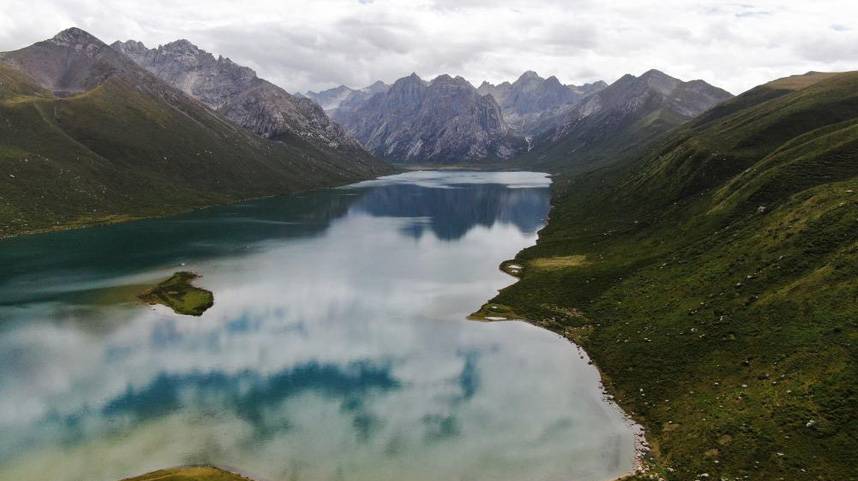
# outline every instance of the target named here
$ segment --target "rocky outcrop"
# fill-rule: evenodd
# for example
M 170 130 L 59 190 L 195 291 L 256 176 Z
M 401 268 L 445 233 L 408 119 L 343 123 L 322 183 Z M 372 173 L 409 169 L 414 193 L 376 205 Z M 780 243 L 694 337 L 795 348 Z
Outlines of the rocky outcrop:
M 236 64 L 228 58 L 213 55 L 199 48 L 187 40 L 178 40 L 149 50 L 142 42 L 130 40 L 125 42 L 116 42 L 111 46 L 117 51 L 122 53 L 153 74 L 225 116 L 229 120 L 266 138 L 285 141 L 294 136 L 334 149 L 361 149 L 359 143 L 328 117 L 319 105 L 309 99 L 292 95 L 283 89 L 257 76 L 252 69 Z
M 491 95 L 482 95 L 463 78 L 442 75 L 429 82 L 423 80 L 414 73 L 407 77 L 398 80 L 386 91 L 375 94 L 352 109 L 344 109 L 342 105 L 333 112 L 335 119 L 342 124 L 372 152 L 390 161 L 404 163 L 440 163 L 451 164 L 508 160 L 526 148 L 524 140 L 514 135 L 504 119 L 500 107 Z
M 537 130 L 546 128 L 545 119 L 557 118 L 559 114 L 570 109 L 582 99 L 605 88 L 608 85 L 601 81 L 579 86 L 573 85 L 564 85 L 554 76 L 543 78 L 533 71 L 526 71 L 514 83 L 506 82 L 496 85 L 484 81 L 477 90 L 483 95 L 491 94 L 501 107 L 505 119 L 513 129 L 526 134 L 535 134 Z

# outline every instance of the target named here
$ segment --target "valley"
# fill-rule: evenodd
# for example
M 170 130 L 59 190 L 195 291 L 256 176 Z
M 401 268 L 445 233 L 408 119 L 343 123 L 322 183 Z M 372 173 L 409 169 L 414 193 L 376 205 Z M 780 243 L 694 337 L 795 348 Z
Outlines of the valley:
M 572 83 L 528 69 L 514 80 L 474 83 L 445 67 L 432 75 L 366 77 L 366 86 L 287 91 L 255 63 L 224 57 L 214 47 L 175 36 L 161 44 L 124 39 L 109 44 L 77 27 L 0 57 L 0 360 L 0 446 L 0 480 L 31 481 L 164 481 L 525 479 L 704 481 L 856 480 L 858 403 L 858 72 L 810 72 L 768 81 L 736 95 L 703 79 L 684 80 L 658 69 Z

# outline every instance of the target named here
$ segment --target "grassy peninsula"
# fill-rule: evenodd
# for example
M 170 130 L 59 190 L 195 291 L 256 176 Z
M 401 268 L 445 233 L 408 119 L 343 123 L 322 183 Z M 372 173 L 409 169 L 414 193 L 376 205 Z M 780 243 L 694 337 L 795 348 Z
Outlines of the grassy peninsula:
M 171 308 L 175 313 L 187 315 L 199 316 L 213 305 L 213 296 L 212 292 L 192 285 L 192 281 L 200 276 L 194 273 L 182 271 L 176 273 L 169 278 L 143 293 L 138 297 L 149 305 L 161 304 Z

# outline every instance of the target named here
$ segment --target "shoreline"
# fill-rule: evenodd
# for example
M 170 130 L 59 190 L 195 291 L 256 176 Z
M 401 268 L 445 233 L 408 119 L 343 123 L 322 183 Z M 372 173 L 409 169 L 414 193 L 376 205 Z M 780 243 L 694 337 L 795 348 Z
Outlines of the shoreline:
M 634 457 L 633 466 L 631 471 L 614 479 L 618 481 L 634 475 L 643 474 L 647 472 L 647 465 L 646 458 L 651 455 L 651 447 L 647 439 L 645 428 L 630 414 L 623 409 L 616 400 L 616 394 L 611 394 L 611 390 L 604 380 L 608 379 L 601 369 L 591 360 L 585 349 L 577 344 L 569 338 L 564 336 L 570 343 L 574 345 L 588 362 L 591 365 L 595 368 L 599 376 L 599 386 L 603 396 L 603 400 L 618 412 L 624 419 L 628 427 L 632 430 L 634 441 Z M 531 323 L 525 319 L 525 322 Z
M 153 219 L 159 219 L 191 213 L 211 208 L 228 206 L 248 202 L 307 193 L 342 187 L 365 181 L 373 180 L 392 175 L 396 175 L 401 172 L 396 171 L 392 173 L 353 180 L 346 183 L 337 183 L 289 192 L 258 196 L 244 197 L 222 202 L 206 203 L 194 206 L 180 207 L 169 209 L 159 213 L 147 214 L 110 214 L 85 220 L 73 220 L 63 224 L 52 225 L 48 227 L 13 232 L 8 234 L 0 233 L 0 242 L 30 236 L 77 230 L 93 228 Z
M 343 187 L 362 182 L 374 180 L 407 172 L 422 171 L 491 171 L 505 172 L 527 170 L 511 166 L 503 167 L 499 165 L 475 165 L 471 164 L 455 165 L 409 165 L 393 163 L 387 164 L 392 168 L 391 172 L 343 182 L 275 194 L 237 198 L 233 200 L 181 207 L 151 214 L 116 213 L 92 218 L 83 218 L 49 226 L 6 233 L 0 232 L 0 242 L 7 240 L 36 235 L 92 228 L 151 219 L 157 219 L 180 215 L 215 207 L 227 206 L 251 201 L 281 197 Z
M 487 301 L 477 311 L 467 316 L 467 320 L 479 322 L 496 322 L 515 321 L 524 322 L 534 326 L 554 333 L 566 339 L 578 352 L 580 357 L 596 369 L 599 379 L 599 387 L 602 392 L 603 400 L 619 412 L 633 432 L 634 442 L 634 457 L 632 470 L 610 481 L 621 481 L 639 475 L 648 473 L 650 464 L 646 459 L 652 456 L 652 449 L 643 426 L 633 415 L 625 411 L 619 403 L 616 391 L 612 386 L 610 379 L 592 359 L 587 351 L 575 339 L 577 331 L 554 329 L 551 321 L 540 321 L 529 318 L 516 312 L 513 307 Z M 533 245 L 518 252 L 514 258 L 501 261 L 498 266 L 499 270 L 516 280 L 503 288 L 503 290 L 519 282 L 526 269 L 526 262 L 517 258 L 518 254 Z M 551 223 L 551 214 L 554 209 L 554 198 L 552 194 L 549 209 L 545 217 L 545 223 L 538 231 L 535 246 L 541 238 L 541 232 Z M 582 315 L 579 311 L 575 310 L 575 315 Z M 487 309 L 492 315 L 486 315 Z
M 558 335 L 567 341 L 577 351 L 580 358 L 596 369 L 599 379 L 599 389 L 602 394 L 602 400 L 621 415 L 627 426 L 631 429 L 634 442 L 634 457 L 631 470 L 616 477 L 612 481 L 619 481 L 648 472 L 648 464 L 647 459 L 652 453 L 652 448 L 646 435 L 646 430 L 640 422 L 631 414 L 625 411 L 617 400 L 617 394 L 611 386 L 610 378 L 606 375 L 592 359 L 585 349 L 574 340 L 573 336 L 551 328 L 550 324 L 532 320 L 520 315 L 516 315 L 512 317 L 503 317 L 485 316 L 475 313 L 468 316 L 468 320 L 478 322 L 523 322 Z M 491 305 L 486 303 L 483 307 Z M 512 278 L 516 276 L 509 274 Z

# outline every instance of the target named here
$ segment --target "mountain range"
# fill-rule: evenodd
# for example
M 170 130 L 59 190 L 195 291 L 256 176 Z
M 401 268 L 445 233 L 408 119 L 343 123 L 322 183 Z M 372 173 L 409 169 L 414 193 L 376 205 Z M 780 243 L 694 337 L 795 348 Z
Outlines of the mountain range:
M 501 107 L 506 121 L 517 131 L 525 135 L 537 134 L 540 125 L 546 125 L 543 119 L 556 117 L 585 98 L 607 87 L 603 80 L 579 86 L 571 85 L 564 85 L 554 76 L 543 78 L 533 71 L 527 71 L 512 83 L 506 82 L 496 85 L 484 81 L 478 88 L 478 92 L 483 95 L 492 95 Z
M 360 90 L 345 87 L 297 96 L 257 76 L 253 70 L 204 51 L 185 39 L 152 48 L 133 40 L 108 45 L 74 27 L 49 40 L 1 56 L 4 123 L 1 152 L 8 165 L 0 201 L 4 235 L 174 211 L 190 207 L 352 181 L 391 171 L 382 160 L 406 165 L 505 165 L 509 167 L 554 169 L 559 162 L 571 169 L 587 169 L 686 121 L 730 96 L 702 81 L 683 82 L 653 70 L 639 77 L 628 75 L 607 87 L 602 81 L 575 87 L 528 71 L 515 81 L 477 88 L 461 77 L 442 75 L 428 82 L 413 74 L 388 85 L 380 81 Z
M 732 97 L 730 93 L 699 80 L 685 82 L 657 70 L 650 70 L 637 77 L 627 74 L 608 86 L 581 100 L 570 109 L 543 121 L 541 133 L 533 139 L 534 148 L 519 159 L 521 165 L 551 170 L 582 171 L 612 163 L 628 152 L 637 150 L 662 134 L 688 121 Z
M 525 72 L 517 80 L 496 85 L 484 82 L 477 88 L 461 77 L 440 76 L 428 83 L 414 74 L 397 80 L 391 87 L 380 81 L 358 91 L 344 86 L 306 95 L 322 104 L 330 115 L 374 154 L 394 163 L 412 164 L 455 163 L 512 163 L 523 167 L 544 166 L 544 159 L 556 159 L 556 149 L 576 154 L 568 163 L 583 168 L 591 166 L 594 157 L 604 158 L 611 148 L 621 148 L 631 142 L 613 142 L 616 135 L 644 140 L 677 126 L 730 97 L 729 93 L 700 80 L 684 82 L 656 70 L 651 70 L 638 77 L 627 75 L 610 85 L 600 81 L 582 85 L 562 85 L 555 76 L 544 78 L 532 71 Z M 457 108 L 446 108 L 452 101 Z
M 504 119 L 511 128 L 523 135 L 532 134 L 531 125 L 536 124 L 538 119 L 545 116 L 556 116 L 565 108 L 569 108 L 582 99 L 606 87 L 606 83 L 601 81 L 580 85 L 562 85 L 556 77 L 543 78 L 533 71 L 523 73 L 515 82 L 505 82 L 495 85 L 484 81 L 476 91 L 481 95 L 491 95 L 500 106 Z M 305 96 L 315 101 L 327 112 L 334 117 L 345 116 L 369 100 L 373 95 L 385 92 L 391 87 L 380 80 L 363 89 L 353 89 L 343 85 L 338 87 L 318 92 L 308 91 Z
M 332 111 L 332 116 L 374 154 L 388 161 L 407 164 L 464 164 L 508 161 L 525 148 L 524 140 L 513 133 L 504 119 L 499 104 L 490 96 L 480 95 L 474 87 L 463 78 L 441 75 L 430 81 L 425 81 L 415 74 L 395 81 L 392 86 L 370 96 L 362 102 L 354 101 L 355 97 L 347 98 L 353 102 L 348 109 L 341 106 Z
M 1 182 L 9 184 L 2 200 L 8 233 L 159 212 L 360 179 L 391 170 L 380 159 L 404 165 L 504 165 L 510 167 L 588 169 L 689 120 L 731 95 L 702 81 L 684 82 L 654 70 L 637 77 L 627 75 L 612 84 L 562 85 L 556 77 L 544 78 L 529 70 L 513 82 L 475 87 L 463 78 L 441 75 L 428 82 L 413 74 L 388 85 L 380 81 L 360 90 L 343 87 L 297 96 L 257 76 L 251 69 L 205 51 L 184 39 L 151 48 L 132 40 L 107 45 L 75 27 L 25 49 L 0 54 L 6 78 L 3 108 L 9 120 L 2 151 L 14 167 Z M 195 144 L 182 138 L 212 138 Z M 106 119 L 115 117 L 121 121 L 105 126 Z M 45 192 L 46 183 L 56 187 Z

